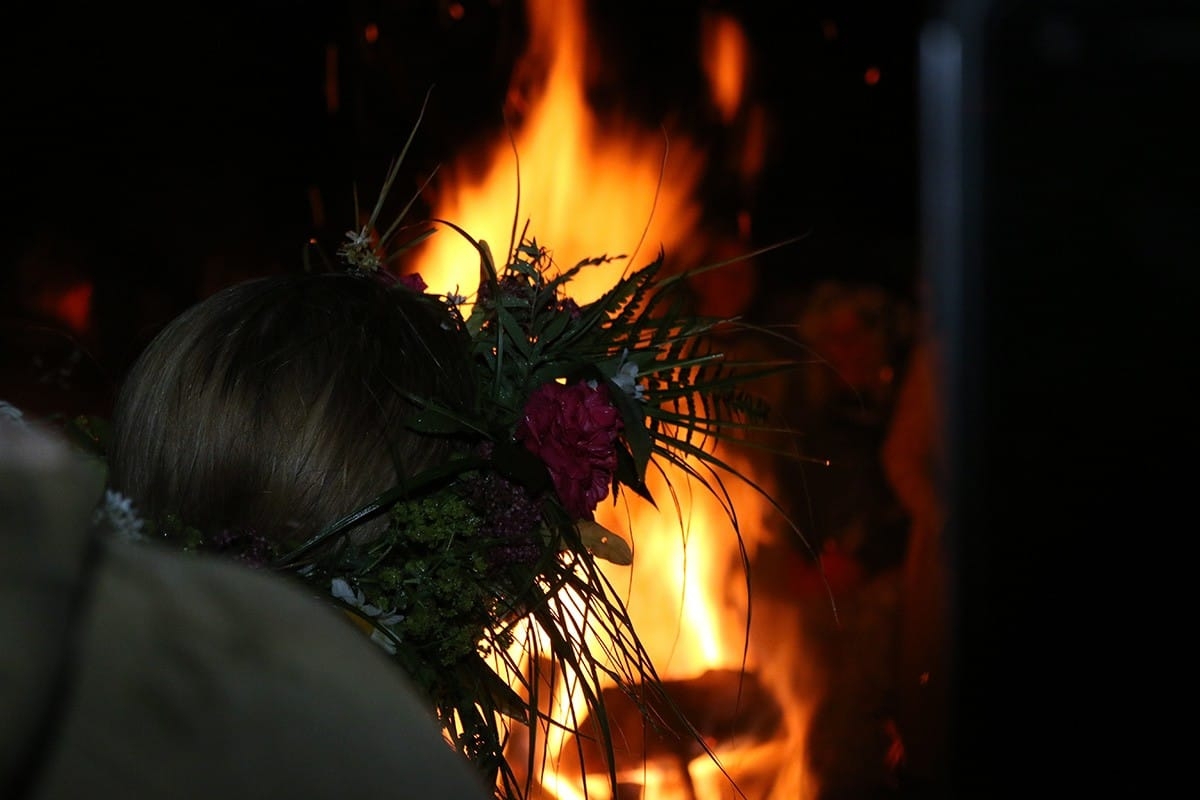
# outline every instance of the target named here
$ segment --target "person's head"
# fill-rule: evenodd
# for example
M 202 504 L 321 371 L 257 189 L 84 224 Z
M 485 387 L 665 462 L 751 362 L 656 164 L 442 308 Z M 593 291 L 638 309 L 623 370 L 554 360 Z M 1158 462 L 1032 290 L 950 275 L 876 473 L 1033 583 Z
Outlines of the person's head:
M 304 274 L 260 278 L 228 287 L 195 305 L 166 326 L 139 357 L 123 383 L 113 414 L 110 448 L 110 486 L 131 498 L 144 516 L 157 519 L 169 514 L 200 530 L 246 529 L 278 542 L 305 539 L 407 477 L 448 457 L 456 442 L 408 430 L 403 423 L 414 409 L 412 398 L 428 398 L 452 407 L 472 402 L 470 366 L 463 334 L 442 304 L 404 288 L 349 274 Z

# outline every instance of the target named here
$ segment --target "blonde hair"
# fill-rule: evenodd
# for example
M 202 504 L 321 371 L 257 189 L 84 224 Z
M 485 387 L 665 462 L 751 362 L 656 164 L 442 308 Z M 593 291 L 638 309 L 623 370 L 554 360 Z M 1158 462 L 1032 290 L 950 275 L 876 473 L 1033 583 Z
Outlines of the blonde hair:
M 110 486 L 130 497 L 150 519 L 172 514 L 199 529 L 246 528 L 277 542 L 304 539 L 419 470 L 446 458 L 456 443 L 451 438 L 417 434 L 403 425 L 418 399 L 431 399 L 454 408 L 473 402 L 467 342 L 444 307 L 428 297 L 345 273 L 263 277 L 229 287 L 198 303 L 168 324 L 135 362 L 124 382 L 114 410 L 110 456 Z

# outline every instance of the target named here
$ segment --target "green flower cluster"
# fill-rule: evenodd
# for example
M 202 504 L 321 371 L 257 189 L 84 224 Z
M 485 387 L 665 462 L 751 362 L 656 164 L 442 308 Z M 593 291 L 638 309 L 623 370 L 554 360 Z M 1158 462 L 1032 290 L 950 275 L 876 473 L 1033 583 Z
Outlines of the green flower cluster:
M 486 630 L 495 623 L 497 598 L 494 587 L 488 579 L 488 541 L 479 535 L 481 520 L 468 503 L 454 491 L 446 490 L 432 495 L 399 502 L 390 510 L 391 522 L 387 534 L 364 548 L 349 547 L 332 568 L 331 574 L 341 574 L 363 591 L 368 603 L 396 620 L 385 627 L 416 663 L 431 671 L 459 664 L 463 658 L 476 653 Z

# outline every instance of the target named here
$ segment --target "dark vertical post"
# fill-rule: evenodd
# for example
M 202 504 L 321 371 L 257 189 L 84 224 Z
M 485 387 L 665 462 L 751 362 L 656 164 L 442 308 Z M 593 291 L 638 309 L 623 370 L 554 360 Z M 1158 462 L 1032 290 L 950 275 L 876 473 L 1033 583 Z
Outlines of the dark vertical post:
M 923 258 L 938 332 L 945 337 L 949 449 L 956 689 L 951 717 L 953 797 L 978 798 L 1079 794 L 1085 784 L 1150 793 L 1158 771 L 1136 753 L 1151 729 L 1142 714 L 1161 705 L 1150 697 L 1165 681 L 1170 644 L 1155 636 L 1188 582 L 1165 578 L 1180 520 L 1195 518 L 1180 463 L 1194 463 L 1191 385 L 1195 377 L 1195 311 L 1200 273 L 1200 178 L 1195 111 L 1200 99 L 1200 9 L 1194 3 L 964 0 L 944 3 L 926 19 L 921 41 Z

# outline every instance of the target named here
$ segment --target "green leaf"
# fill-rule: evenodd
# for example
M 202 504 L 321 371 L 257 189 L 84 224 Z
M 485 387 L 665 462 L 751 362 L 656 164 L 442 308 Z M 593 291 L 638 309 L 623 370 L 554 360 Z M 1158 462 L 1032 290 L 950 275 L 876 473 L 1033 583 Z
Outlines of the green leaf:
M 644 480 L 646 470 L 652 451 L 652 439 L 645 422 L 647 403 L 633 399 L 614 383 L 609 381 L 609 397 L 621 415 L 623 423 L 621 437 L 628 446 L 633 463 L 633 469 L 639 480 Z
M 568 313 L 558 311 L 549 315 L 549 322 L 537 333 L 536 346 L 538 351 L 544 351 L 557 344 L 557 339 L 567 328 L 572 323 L 572 316 Z
M 633 457 L 625 446 L 618 446 L 616 450 L 617 464 L 614 474 L 614 482 L 629 489 L 652 504 L 657 507 L 656 503 L 644 481 L 645 468 L 639 469 Z

